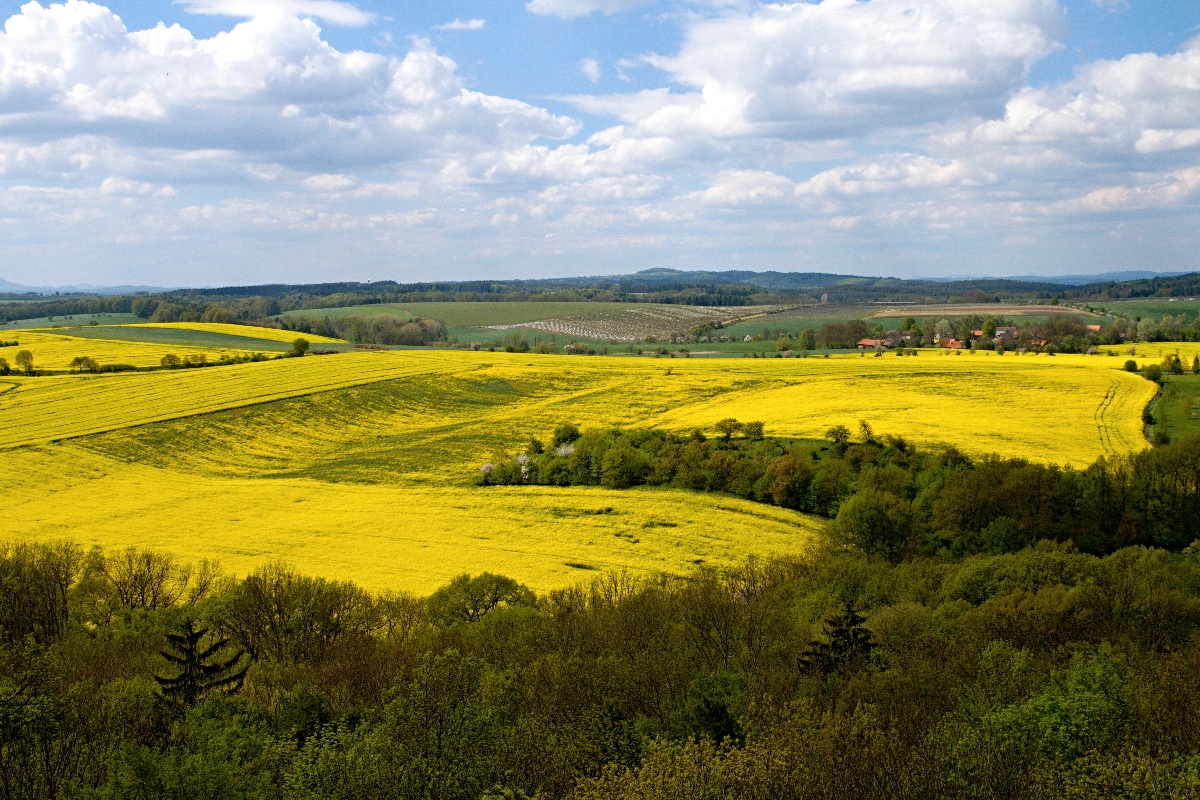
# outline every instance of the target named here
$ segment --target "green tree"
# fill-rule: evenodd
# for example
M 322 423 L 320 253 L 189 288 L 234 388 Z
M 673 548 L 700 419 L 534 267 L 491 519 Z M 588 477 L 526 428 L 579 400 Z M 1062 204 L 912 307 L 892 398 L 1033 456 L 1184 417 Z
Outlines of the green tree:
M 810 351 L 816 349 L 816 336 L 814 331 L 810 328 L 806 328 L 799 334 L 799 349 L 805 351 Z
M 643 483 L 648 472 L 648 465 L 642 456 L 626 437 L 620 437 L 605 451 L 601 461 L 601 484 L 607 488 L 624 489 Z
M 292 343 L 291 356 L 296 357 L 304 356 L 308 351 L 310 347 L 310 343 L 307 339 L 301 338 L 297 338 Z
M 902 553 L 909 533 L 911 513 L 906 503 L 888 492 L 864 488 L 842 502 L 834 523 L 834 532 L 845 542 L 861 551 L 869 557 L 879 555 L 894 563 Z
M 1157 383 L 1161 383 L 1163 379 L 1163 369 L 1157 364 L 1148 364 L 1142 368 L 1142 373 L 1144 378 Z
M 849 429 L 844 425 L 837 425 L 829 428 L 825 434 L 826 438 L 836 444 L 844 444 L 849 441 L 851 434 Z
M 7 360 L 3 358 L 0 358 L 0 376 L 8 376 L 11 372 L 11 368 Z
M 169 649 L 161 651 L 161 655 L 178 669 L 174 677 L 154 676 L 164 696 L 174 704 L 185 707 L 194 706 L 207 695 L 216 692 L 232 694 L 241 688 L 249 666 L 248 660 L 243 663 L 244 650 L 236 650 L 222 658 L 220 654 L 230 649 L 228 638 L 214 638 L 205 646 L 200 645 L 209 632 L 207 628 L 196 629 L 192 620 L 188 618 L 178 632 L 166 634 Z
M 457 622 L 476 622 L 497 608 L 519 605 L 533 606 L 535 598 L 532 592 L 525 586 L 506 576 L 485 572 L 473 577 L 467 573 L 459 575 L 428 598 L 428 604 L 432 617 L 446 624 Z
M 1124 367 L 1125 371 L 1133 373 L 1138 371 L 1138 365 L 1136 361 L 1132 359 L 1130 359 L 1125 362 Z
M 777 339 L 776 344 L 776 350 L 779 352 L 789 351 L 793 349 L 792 341 L 789 336 L 785 334 Z
M 1200 374 L 1200 355 L 1195 355 L 1191 367 L 1191 371 L 1195 374 Z
M 860 433 L 864 442 L 867 443 L 873 442 L 875 438 L 872 426 L 866 420 L 860 420 L 859 425 Z
M 814 675 L 843 674 L 855 671 L 865 666 L 875 646 L 872 633 L 865 626 L 865 619 L 847 604 L 843 612 L 826 618 L 824 622 L 825 635 L 829 642 L 813 641 L 800 658 L 801 668 Z
M 15 357 L 15 362 L 18 368 L 24 370 L 27 375 L 33 375 L 34 369 L 34 361 L 33 354 L 28 350 L 19 350 Z
M 793 455 L 785 455 L 771 461 L 766 471 L 768 483 L 767 490 L 771 500 L 774 504 L 795 510 L 802 510 L 808 508 L 808 492 L 814 476 L 813 469 L 804 458 Z
M 743 429 L 743 433 L 748 439 L 756 441 L 761 440 L 764 436 L 764 423 L 760 421 L 744 422 Z
M 742 429 L 742 424 L 734 418 L 726 418 L 717 422 L 714 426 L 726 442 L 730 441 L 732 435 L 736 433 Z
M 178 368 L 181 363 L 181 359 L 175 354 L 165 354 L 160 361 L 160 365 L 164 367 L 173 369 Z
M 574 442 L 580 438 L 581 434 L 579 427 L 571 422 L 565 422 L 558 425 L 554 430 L 551 443 L 551 448 L 556 448 Z
M 981 329 L 984 337 L 988 339 L 995 338 L 997 326 L 995 319 L 989 317 L 989 318 L 985 320 Z
M 70 363 L 70 367 L 71 371 L 80 373 L 85 372 L 96 373 L 99 369 L 99 363 L 94 359 L 87 356 L 76 356 Z

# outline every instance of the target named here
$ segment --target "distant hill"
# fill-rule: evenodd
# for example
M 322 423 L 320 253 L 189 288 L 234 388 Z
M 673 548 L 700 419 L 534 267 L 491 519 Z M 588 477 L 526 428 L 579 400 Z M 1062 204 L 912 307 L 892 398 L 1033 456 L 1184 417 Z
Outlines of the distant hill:
M 165 287 L 124 285 L 116 286 L 108 286 L 88 284 L 82 284 L 54 287 L 21 285 L 0 278 L 0 294 L 32 294 L 43 295 L 66 294 L 113 295 L 140 293 L 159 293 L 169 290 Z
M 1037 276 L 1011 276 L 1005 279 L 1017 281 L 1038 281 L 1048 283 L 1080 286 L 1095 283 L 1122 282 L 1174 277 L 1190 274 L 1186 272 L 1159 272 L 1140 270 L 1142 271 L 1123 271 L 1102 273 L 1093 275 Z

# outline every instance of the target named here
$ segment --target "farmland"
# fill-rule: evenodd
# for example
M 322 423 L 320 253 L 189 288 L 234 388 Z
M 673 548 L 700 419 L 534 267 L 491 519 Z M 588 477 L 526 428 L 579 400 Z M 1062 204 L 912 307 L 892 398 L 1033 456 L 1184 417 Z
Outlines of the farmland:
M 506 330 L 517 329 L 545 334 L 547 339 L 584 340 L 599 342 L 635 342 L 651 337 L 662 339 L 684 334 L 700 325 L 717 323 L 721 324 L 749 317 L 757 317 L 780 310 L 782 306 L 753 306 L 719 307 L 640 303 L 534 302 L 430 302 L 359 306 L 322 310 L 288 312 L 281 317 L 316 319 L 391 314 L 405 318 L 433 318 L 446 323 L 455 337 L 485 341 L 497 338 Z
M 708 429 L 723 417 L 763 420 L 772 435 L 819 439 L 830 425 L 868 419 L 878 432 L 900 434 L 922 445 L 952 444 L 975 456 L 992 453 L 1081 466 L 1100 456 L 1144 448 L 1139 412 L 1155 391 L 1150 383 L 1118 368 L 1124 359 L 1102 356 L 947 355 L 929 350 L 914 358 L 845 356 L 829 358 L 753 360 L 650 359 L 409 350 L 288 359 L 196 370 L 89 376 L 10 377 L 0 398 L 0 465 L 22 481 L 7 489 L 12 534 L 42 539 L 71 534 L 108 546 L 149 546 L 218 558 L 232 571 L 242 572 L 269 557 L 282 557 L 329 577 L 351 577 L 367 586 L 429 590 L 463 569 L 499 569 L 540 590 L 565 585 L 590 568 L 678 572 L 695 563 L 726 564 L 747 552 L 796 552 L 820 526 L 797 512 L 673 490 L 519 489 L 481 490 L 470 485 L 482 462 L 504 457 L 564 419 L 586 426 L 659 427 L 672 430 Z
M 563 302 L 416 302 L 408 303 L 375 304 L 325 309 L 300 310 L 284 313 L 280 317 L 319 319 L 327 317 L 331 319 L 353 316 L 393 315 L 402 318 L 428 318 L 439 319 L 451 327 L 481 328 L 493 325 L 511 325 L 583 314 L 600 313 L 622 309 L 630 305 L 622 303 Z
M 28 350 L 34 355 L 36 367 L 41 370 L 67 371 L 73 358 L 81 356 L 92 357 L 102 364 L 128 364 L 138 367 L 157 366 L 164 355 L 173 353 L 179 356 L 201 355 L 214 360 L 227 355 L 231 357 L 247 353 L 254 340 L 245 339 L 246 347 L 220 346 L 214 347 L 206 343 L 187 344 L 179 341 L 163 342 L 145 341 L 143 336 L 126 340 L 121 338 L 121 328 L 78 328 L 82 336 L 71 335 L 65 331 L 20 331 L 5 334 L 8 341 L 18 341 L 20 345 L 0 348 L 0 356 L 12 363 L 17 350 Z
M 1169 377 L 1165 383 L 1163 394 L 1156 403 L 1154 409 L 1154 416 L 1162 431 L 1174 440 L 1200 432 L 1200 375 L 1188 374 Z

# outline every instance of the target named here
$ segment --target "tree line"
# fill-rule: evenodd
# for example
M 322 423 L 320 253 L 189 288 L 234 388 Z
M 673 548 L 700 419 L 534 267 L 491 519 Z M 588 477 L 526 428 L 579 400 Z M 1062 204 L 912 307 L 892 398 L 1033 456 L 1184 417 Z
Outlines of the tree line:
M 346 340 L 358 344 L 402 345 L 419 346 L 446 339 L 446 325 L 438 320 L 401 318 L 394 315 L 381 314 L 370 316 L 354 315 L 342 317 L 316 319 L 283 317 L 277 321 L 276 326 L 285 330 Z
M 1200 545 L 1176 553 L 1133 545 L 1100 557 L 1049 540 L 1011 554 L 906 558 L 896 564 L 826 541 L 799 556 L 752 559 L 723 570 L 701 566 L 682 576 L 609 575 L 537 595 L 513 579 L 487 573 L 461 576 L 425 598 L 298 574 L 284 564 L 267 564 L 241 579 L 226 578 L 211 561 L 192 565 L 151 550 L 86 551 L 69 542 L 0 545 L 0 798 L 404 798 L 445 800 L 503 798 L 989 798 L 1186 797 L 1200 787 L 1200 701 L 1193 690 L 1200 675 Z
M 900 436 L 878 435 L 863 421 L 856 436 L 840 424 L 830 429 L 824 442 L 763 437 L 762 423 L 718 422 L 719 436 L 711 439 L 698 430 L 686 435 L 657 430 L 612 429 L 582 432 L 573 423 L 560 424 L 547 444 L 534 437 L 519 455 L 482 465 L 478 485 L 596 485 L 619 489 L 647 485 L 729 494 L 832 519 L 831 533 L 868 555 L 881 555 L 893 561 L 917 555 L 1013 552 L 1042 540 L 1072 543 L 1086 553 L 1106 554 L 1133 543 L 1179 551 L 1200 536 L 1200 434 L 1126 456 L 1101 458 L 1082 470 L 999 457 L 971 458 L 952 447 L 930 452 L 915 448 Z

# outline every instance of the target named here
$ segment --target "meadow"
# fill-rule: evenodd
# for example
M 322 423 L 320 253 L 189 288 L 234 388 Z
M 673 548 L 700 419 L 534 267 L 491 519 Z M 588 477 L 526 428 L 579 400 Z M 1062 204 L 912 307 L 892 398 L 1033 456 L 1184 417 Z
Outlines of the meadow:
M 1139 414 L 1156 390 L 1150 382 L 1120 369 L 1125 359 L 1107 356 L 953 355 L 928 350 L 915 357 L 849 355 L 806 359 L 665 359 L 490 353 L 438 349 L 347 353 L 188 370 L 101 375 L 9 376 L 0 387 L 0 469 L 21 479 L 6 486 L 7 530 L 14 537 L 43 539 L 66 536 L 108 547 L 146 546 L 220 560 L 235 575 L 273 558 L 287 559 L 306 572 L 355 580 L 366 587 L 429 591 L 463 570 L 504 572 L 541 591 L 569 584 L 591 570 L 679 573 L 696 564 L 729 565 L 750 554 L 802 552 L 822 523 L 797 513 L 727 498 L 677 491 L 528 488 L 483 490 L 470 485 L 483 462 L 511 457 L 533 436 L 546 438 L 556 423 L 710 431 L 724 417 L 763 421 L 770 435 L 819 439 L 830 426 L 868 420 L 879 434 L 897 434 L 925 447 L 951 444 L 976 457 L 990 453 L 1082 467 L 1097 457 L 1144 448 Z M 1162 357 L 1139 346 L 1146 362 Z
M 1182 375 L 1169 375 L 1164 382 L 1163 394 L 1155 404 L 1153 413 L 1158 427 L 1174 441 L 1200 431 L 1200 376 L 1189 372 Z
M 527 302 L 422 302 L 360 305 L 325 309 L 297 310 L 280 314 L 280 318 L 334 319 L 352 316 L 394 315 L 400 318 L 424 318 L 441 320 L 452 328 L 482 328 L 493 325 L 510 325 L 563 317 L 624 309 L 631 304 L 623 303 L 565 302 Z
M 1177 319 L 1196 320 L 1200 312 L 1200 301 L 1193 297 L 1174 299 L 1162 298 L 1130 300 L 1098 301 L 1095 305 L 1111 313 L 1120 313 L 1131 319 L 1138 317 L 1151 317 L 1157 319 L 1168 314 Z

